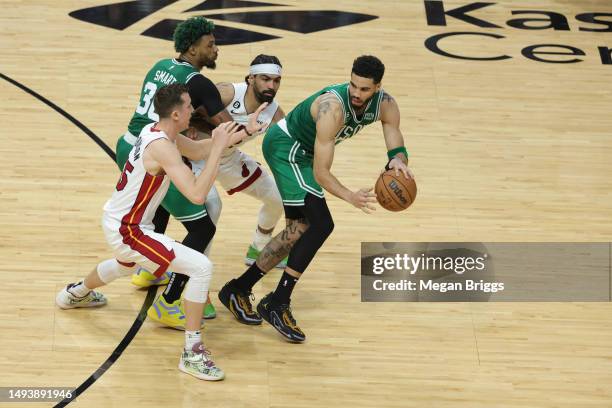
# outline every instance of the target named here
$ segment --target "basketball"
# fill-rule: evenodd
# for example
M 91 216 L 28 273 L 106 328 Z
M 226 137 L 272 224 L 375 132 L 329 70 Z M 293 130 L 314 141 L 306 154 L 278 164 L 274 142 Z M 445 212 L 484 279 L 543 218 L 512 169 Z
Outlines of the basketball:
M 404 210 L 411 206 L 416 198 L 417 188 L 415 181 L 411 178 L 406 178 L 401 171 L 399 176 L 395 176 L 395 170 L 391 169 L 381 174 L 375 185 L 375 194 L 380 205 L 387 210 L 395 212 Z

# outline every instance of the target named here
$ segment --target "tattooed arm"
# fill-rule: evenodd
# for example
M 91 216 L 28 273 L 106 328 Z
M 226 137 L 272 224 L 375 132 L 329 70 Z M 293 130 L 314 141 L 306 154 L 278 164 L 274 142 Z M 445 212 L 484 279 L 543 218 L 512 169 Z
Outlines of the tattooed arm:
M 344 123 L 343 111 L 340 100 L 331 93 L 320 95 L 311 106 L 311 113 L 316 123 L 316 136 L 314 148 L 314 157 L 313 170 L 316 181 L 326 190 L 335 196 L 344 200 L 367 213 L 374 208 L 370 203 L 375 202 L 374 195 L 367 189 L 361 189 L 354 192 L 345 187 L 331 172 L 335 148 L 335 136 L 342 127 Z

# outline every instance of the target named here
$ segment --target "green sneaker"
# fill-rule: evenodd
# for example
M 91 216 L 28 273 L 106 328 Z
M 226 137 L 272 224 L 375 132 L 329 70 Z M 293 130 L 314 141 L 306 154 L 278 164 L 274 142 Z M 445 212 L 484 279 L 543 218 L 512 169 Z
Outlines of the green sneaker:
M 214 319 L 216 316 L 216 310 L 213 304 L 211 303 L 209 303 L 205 305 L 203 314 L 203 318 L 208 320 L 209 319 Z
M 251 244 L 248 249 L 247 253 L 245 257 L 245 265 L 249 266 L 253 265 L 253 264 L 259 256 L 261 252 Z M 287 261 L 288 257 L 286 257 L 280 261 L 275 267 L 279 269 L 284 269 L 287 265 Z

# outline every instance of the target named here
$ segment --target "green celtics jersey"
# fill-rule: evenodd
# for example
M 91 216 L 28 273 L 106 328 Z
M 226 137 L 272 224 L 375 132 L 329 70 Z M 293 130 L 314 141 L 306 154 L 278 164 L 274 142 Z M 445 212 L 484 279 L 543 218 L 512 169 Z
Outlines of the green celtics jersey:
M 190 64 L 173 58 L 158 61 L 149 71 L 144 79 L 139 102 L 127 128 L 131 134 L 137 137 L 140 133 L 143 127 L 150 123 L 158 121 L 159 117 L 154 110 L 153 98 L 157 90 L 161 87 L 175 83 L 187 83 L 191 78 L 200 72 Z
M 342 104 L 344 119 L 343 127 L 338 132 L 335 137 L 335 144 L 352 137 L 360 131 L 363 127 L 372 123 L 379 119 L 380 111 L 380 104 L 382 99 L 383 93 L 382 89 L 374 94 L 368 103 L 363 113 L 358 118 L 350 102 L 349 91 L 349 83 L 343 83 L 329 86 L 317 92 L 306 99 L 296 106 L 286 117 L 287 129 L 290 135 L 301 143 L 302 147 L 308 150 L 312 153 L 314 150 L 314 144 L 316 136 L 316 125 L 310 112 L 312 104 L 317 97 L 325 93 L 332 93 L 338 97 Z

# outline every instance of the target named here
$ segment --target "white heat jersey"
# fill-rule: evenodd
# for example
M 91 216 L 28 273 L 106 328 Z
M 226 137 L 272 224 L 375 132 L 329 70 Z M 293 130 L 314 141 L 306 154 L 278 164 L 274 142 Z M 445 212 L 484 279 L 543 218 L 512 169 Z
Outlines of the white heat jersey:
M 146 147 L 152 142 L 161 138 L 169 139 L 162 130 L 156 128 L 157 123 L 151 123 L 143 128 L 134 146 L 131 151 L 115 190 L 112 196 L 104 205 L 105 217 L 121 224 L 121 230 L 131 226 L 139 226 L 145 229 L 154 229 L 152 220 L 156 211 L 167 192 L 170 181 L 166 175 L 153 176 L 145 171 L 143 157 Z
M 232 119 L 238 123 L 246 126 L 248 122 L 248 114 L 246 110 L 244 98 L 248 87 L 247 82 L 243 82 L 239 83 L 233 83 L 234 91 L 234 97 L 230 104 L 226 108 L 232 117 Z M 278 108 L 278 104 L 274 99 L 261 113 L 258 118 L 259 124 L 263 123 L 270 124 Z M 233 146 L 226 149 L 223 155 L 225 157 L 230 155 L 238 146 Z M 241 144 L 253 139 L 258 136 L 256 135 L 245 138 Z

